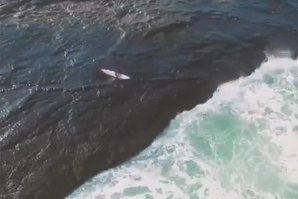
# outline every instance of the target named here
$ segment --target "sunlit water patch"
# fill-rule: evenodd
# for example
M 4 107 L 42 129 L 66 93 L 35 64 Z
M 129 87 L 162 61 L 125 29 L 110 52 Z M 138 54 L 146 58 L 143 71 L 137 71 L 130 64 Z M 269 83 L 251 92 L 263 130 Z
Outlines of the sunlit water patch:
M 98 175 L 75 191 L 68 199 L 119 199 L 123 198 L 152 199 L 298 199 L 298 61 L 285 58 L 278 58 L 270 57 L 266 62 L 250 76 L 227 83 L 219 87 L 211 99 L 189 111 L 179 114 L 159 138 L 147 149 L 127 163 Z

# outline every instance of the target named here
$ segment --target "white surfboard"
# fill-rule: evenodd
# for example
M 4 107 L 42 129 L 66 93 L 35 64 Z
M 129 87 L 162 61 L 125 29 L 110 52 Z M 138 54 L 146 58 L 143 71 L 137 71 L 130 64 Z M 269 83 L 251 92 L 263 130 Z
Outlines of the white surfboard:
M 102 72 L 107 75 L 113 78 L 118 79 L 130 79 L 130 77 L 124 74 L 119 73 L 108 69 L 101 69 Z

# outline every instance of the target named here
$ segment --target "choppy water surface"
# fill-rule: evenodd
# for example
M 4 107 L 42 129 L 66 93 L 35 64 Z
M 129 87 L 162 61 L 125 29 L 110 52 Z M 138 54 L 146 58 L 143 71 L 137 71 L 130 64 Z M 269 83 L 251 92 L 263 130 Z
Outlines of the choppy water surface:
M 24 194 L 43 194 L 52 189 L 55 196 L 66 194 L 91 175 L 111 167 L 109 157 L 110 143 L 120 143 L 132 152 L 120 158 L 127 159 L 138 152 L 134 138 L 141 135 L 121 129 L 121 136 L 127 138 L 125 142 L 119 139 L 118 129 L 107 135 L 105 130 L 110 128 L 110 112 L 112 120 L 119 110 L 135 119 L 141 111 L 152 109 L 141 102 L 144 96 L 154 104 L 167 104 L 155 102 L 155 95 L 160 99 L 177 95 L 150 85 L 154 80 L 198 80 L 206 89 L 199 90 L 196 94 L 204 99 L 222 82 L 250 74 L 264 58 L 264 49 L 273 54 L 279 50 L 290 50 L 292 58 L 298 55 L 298 0 L 87 0 L 0 0 L 0 148 L 0 154 L 6 163 L 0 165 L 0 194 L 25 198 Z M 177 116 L 159 138 L 148 148 L 136 157 L 122 165 L 99 175 L 77 190 L 70 198 L 80 199 L 119 198 L 176 199 L 195 198 L 218 199 L 298 199 L 298 121 L 298 71 L 298 62 L 290 59 L 269 57 L 269 61 L 265 63 L 252 75 L 220 86 L 209 101 Z M 98 77 L 99 68 L 115 70 L 130 76 L 132 80 L 142 81 L 145 86 L 141 85 L 136 94 L 120 97 L 110 96 L 109 92 L 102 92 L 103 96 L 85 93 L 85 88 L 114 90 Z M 60 173 L 52 173 L 60 168 L 67 170 L 61 184 L 75 180 L 57 190 Z M 19 144 L 25 148 L 19 151 L 18 162 L 10 158 L 15 156 Z M 148 124 L 144 113 L 138 128 Z M 154 135 L 143 135 L 149 146 Z M 133 112 L 135 101 L 143 108 Z M 195 99 L 186 99 L 185 104 L 190 103 L 197 104 Z M 100 151 L 93 150 L 103 142 L 104 148 Z M 63 93 L 76 91 L 75 95 L 70 94 L 66 99 Z M 102 167 L 93 166 L 89 166 L 91 160 Z M 132 119 L 128 126 L 135 130 Z M 41 154 L 42 149 L 49 149 L 47 153 Z M 116 118 L 118 124 L 126 121 Z M 56 157 L 57 151 L 64 152 Z M 90 146 L 90 139 L 96 141 Z M 115 165 L 121 160 L 114 160 Z
M 178 115 L 160 137 L 148 148 L 136 157 L 121 166 L 110 170 L 95 177 L 72 194 L 68 199 L 130 198 L 181 199 L 189 198 L 224 199 L 298 199 L 298 193 L 298 61 L 285 58 L 270 57 L 267 61 L 249 77 L 244 78 L 221 85 L 210 99 L 205 104 L 199 105 L 190 111 L 184 112 Z

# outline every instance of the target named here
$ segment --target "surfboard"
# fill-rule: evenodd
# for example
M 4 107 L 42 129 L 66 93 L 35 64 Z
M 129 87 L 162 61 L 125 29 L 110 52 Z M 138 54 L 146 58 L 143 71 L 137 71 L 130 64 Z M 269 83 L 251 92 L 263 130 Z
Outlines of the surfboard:
M 108 69 L 101 69 L 101 73 L 102 72 L 108 76 L 116 79 L 130 79 L 130 77 L 124 74 L 119 73 Z

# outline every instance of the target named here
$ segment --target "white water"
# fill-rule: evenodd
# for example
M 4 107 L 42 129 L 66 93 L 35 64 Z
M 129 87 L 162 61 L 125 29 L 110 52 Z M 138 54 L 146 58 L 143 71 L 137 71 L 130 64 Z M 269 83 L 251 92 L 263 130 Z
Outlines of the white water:
M 298 199 L 298 61 L 287 58 L 269 57 L 268 61 L 265 63 L 250 76 L 220 86 L 211 99 L 189 111 L 182 113 L 175 118 L 161 136 L 148 148 L 136 157 L 121 166 L 98 175 L 75 191 L 68 199 L 118 199 L 122 198 L 151 199 L 267 199 Z

